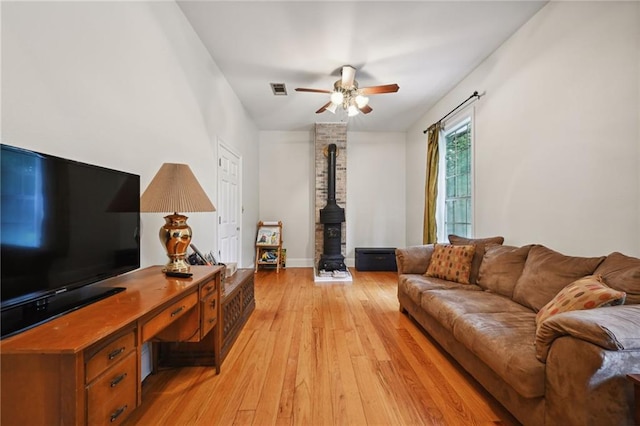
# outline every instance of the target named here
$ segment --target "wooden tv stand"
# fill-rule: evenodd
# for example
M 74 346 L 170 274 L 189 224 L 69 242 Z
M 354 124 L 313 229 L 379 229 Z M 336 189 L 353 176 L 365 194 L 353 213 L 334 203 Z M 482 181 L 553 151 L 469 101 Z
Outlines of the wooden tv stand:
M 221 354 L 221 311 L 218 304 L 221 299 L 220 273 L 222 266 L 192 266 L 193 277 L 185 279 L 165 277 L 158 266 L 136 271 L 95 285 L 111 287 L 126 287 L 124 291 L 9 338 L 0 341 L 1 389 L 0 424 L 8 425 L 58 424 L 62 425 L 119 424 L 141 403 L 141 347 L 144 342 L 153 341 L 211 342 L 213 354 Z M 216 358 L 214 365 L 218 372 L 220 363 Z

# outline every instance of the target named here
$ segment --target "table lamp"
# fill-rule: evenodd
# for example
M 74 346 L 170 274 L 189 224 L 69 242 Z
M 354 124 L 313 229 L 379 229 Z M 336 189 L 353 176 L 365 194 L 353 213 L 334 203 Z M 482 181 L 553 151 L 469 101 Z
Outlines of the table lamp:
M 188 217 L 177 212 L 212 212 L 216 210 L 214 206 L 195 177 L 187 164 L 164 163 L 141 196 L 140 207 L 140 212 L 151 212 L 174 213 L 164 217 L 166 223 L 160 228 L 159 237 L 162 244 L 166 250 L 169 261 L 162 270 L 166 273 L 189 273 L 190 266 L 186 261 L 186 254 L 192 238 L 192 231 L 186 222 Z

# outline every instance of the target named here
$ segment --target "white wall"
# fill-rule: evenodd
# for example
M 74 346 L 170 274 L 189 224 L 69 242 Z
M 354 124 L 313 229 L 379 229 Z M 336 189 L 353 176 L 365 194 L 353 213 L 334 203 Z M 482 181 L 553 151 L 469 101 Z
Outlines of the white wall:
M 547 5 L 412 127 L 407 136 L 407 244 L 421 244 L 426 141 L 423 130 L 476 90 L 487 93 L 475 105 L 475 236 L 504 235 L 508 244 L 542 243 L 555 250 L 574 255 L 603 255 L 615 250 L 640 257 L 640 82 L 640 2 L 552 2 Z
M 164 161 L 188 163 L 212 201 L 216 203 L 216 154 L 218 137 L 242 154 L 244 164 L 243 227 L 252 231 L 243 233 L 243 264 L 252 264 L 254 228 L 258 215 L 257 174 L 257 152 L 258 132 L 230 87 L 175 2 L 2 2 L 2 142 L 64 157 L 139 174 L 143 191 Z M 166 263 L 166 257 L 156 235 L 163 222 L 162 214 L 142 213 L 141 266 Z M 193 242 L 203 251 L 216 249 L 216 213 L 191 213 L 189 221 L 194 233 Z
M 259 170 L 259 220 L 272 221 L 279 220 L 283 222 L 283 247 L 287 249 L 287 267 L 312 266 L 314 247 L 314 201 L 315 197 L 314 174 L 314 148 L 312 132 L 260 131 L 259 154 L 260 161 Z
M 354 258 L 356 247 L 406 247 L 405 232 L 406 213 L 405 184 L 405 151 L 406 137 L 405 133 L 394 133 L 348 132 L 347 139 L 348 150 L 347 163 L 347 208 L 346 212 L 347 228 L 347 258 Z
M 347 265 L 353 266 L 354 247 L 400 247 L 405 245 L 405 193 L 404 189 L 405 145 L 405 133 L 396 133 L 347 132 L 347 206 L 346 210 L 347 232 Z M 313 267 L 314 247 L 314 212 L 315 186 L 314 137 L 312 132 L 294 132 L 262 131 L 260 135 L 260 185 L 260 216 L 262 220 L 283 220 L 284 246 L 287 250 L 287 267 Z

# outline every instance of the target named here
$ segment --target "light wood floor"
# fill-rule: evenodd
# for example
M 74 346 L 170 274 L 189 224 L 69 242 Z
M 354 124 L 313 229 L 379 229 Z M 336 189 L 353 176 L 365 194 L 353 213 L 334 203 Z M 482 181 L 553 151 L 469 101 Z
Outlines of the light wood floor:
M 132 415 L 126 425 L 425 425 L 518 424 L 515 420 L 406 316 L 399 313 L 396 292 L 397 274 L 388 272 L 353 272 L 354 280 L 349 284 L 326 283 L 314 284 L 311 268 L 288 268 L 277 274 L 273 271 L 259 271 L 255 282 L 256 308 L 222 366 L 220 376 L 212 368 L 192 367 L 162 371 L 147 378 L 143 386 L 143 403 Z

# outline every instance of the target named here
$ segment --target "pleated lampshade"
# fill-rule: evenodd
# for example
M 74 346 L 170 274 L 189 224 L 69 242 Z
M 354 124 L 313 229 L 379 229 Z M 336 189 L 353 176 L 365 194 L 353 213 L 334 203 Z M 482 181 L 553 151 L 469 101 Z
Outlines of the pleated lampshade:
M 145 212 L 211 212 L 216 211 L 215 207 L 208 197 L 187 164 L 164 163 L 142 195 L 140 202 L 140 211 Z

